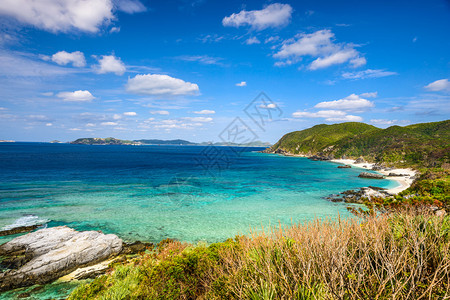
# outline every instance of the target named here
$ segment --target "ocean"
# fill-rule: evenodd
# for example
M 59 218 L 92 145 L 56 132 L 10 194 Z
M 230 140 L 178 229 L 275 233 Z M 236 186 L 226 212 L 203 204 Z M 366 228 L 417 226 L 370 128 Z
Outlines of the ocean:
M 248 148 L 204 146 L 106 146 L 39 143 L 0 143 L 0 228 L 4 229 L 22 225 L 39 223 L 49 227 L 64 225 L 80 230 L 97 230 L 116 234 L 126 241 L 139 241 L 157 242 L 168 237 L 194 243 L 200 241 L 215 242 L 239 235 L 276 226 L 309 221 L 315 218 L 345 218 L 350 216 L 345 203 L 333 203 L 323 198 L 330 194 L 370 185 L 388 188 L 395 187 L 397 183 L 387 180 L 375 180 L 359 178 L 360 169 L 337 169 L 337 163 L 314 161 L 299 157 L 287 157 L 256 152 L 264 148 Z M 10 237 L 2 237 L 0 243 L 7 241 Z

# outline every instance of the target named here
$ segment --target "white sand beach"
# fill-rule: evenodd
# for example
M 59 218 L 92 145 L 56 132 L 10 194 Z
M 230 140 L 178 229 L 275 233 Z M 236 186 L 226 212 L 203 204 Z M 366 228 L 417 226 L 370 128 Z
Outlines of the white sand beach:
M 386 176 L 386 179 L 393 180 L 397 181 L 400 185 L 397 187 L 389 189 L 386 191 L 392 194 L 397 194 L 406 189 L 411 185 L 413 181 L 412 177 L 416 175 L 416 171 L 409 169 L 394 169 L 387 171 L 381 170 L 377 172 Z M 355 160 L 349 159 L 335 159 L 330 161 L 346 165 L 351 165 L 349 166 L 365 169 L 372 169 L 374 163 L 369 163 L 365 162 L 356 164 Z M 406 176 L 389 176 L 388 177 L 389 173 L 403 174 Z

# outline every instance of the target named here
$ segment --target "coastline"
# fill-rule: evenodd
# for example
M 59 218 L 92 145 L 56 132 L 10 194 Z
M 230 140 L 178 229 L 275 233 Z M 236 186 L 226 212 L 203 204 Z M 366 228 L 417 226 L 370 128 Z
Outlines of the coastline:
M 416 175 L 416 171 L 409 168 L 403 169 L 397 168 L 388 171 L 382 170 L 375 171 L 381 174 L 386 176 L 386 179 L 395 181 L 400 185 L 394 188 L 388 189 L 385 191 L 393 195 L 397 194 L 410 187 L 413 181 L 414 181 L 413 177 Z M 350 166 L 368 170 L 371 170 L 375 163 L 370 163 L 366 162 L 362 163 L 355 163 L 355 160 L 349 159 L 334 159 L 329 161 L 345 165 L 350 165 Z M 387 176 L 391 173 L 402 174 L 402 176 Z

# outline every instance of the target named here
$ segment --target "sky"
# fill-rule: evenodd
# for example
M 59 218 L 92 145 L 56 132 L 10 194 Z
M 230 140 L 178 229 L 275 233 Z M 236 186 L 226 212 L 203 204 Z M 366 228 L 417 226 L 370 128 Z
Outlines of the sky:
M 257 140 L 275 142 L 286 133 L 324 123 L 363 122 L 382 128 L 450 119 L 450 2 L 446 0 L 414 1 L 272 1 L 154 0 L 0 0 L 0 139 L 22 141 L 69 141 L 82 137 L 112 137 L 124 139 L 183 139 L 195 142 L 215 141 L 244 142 Z

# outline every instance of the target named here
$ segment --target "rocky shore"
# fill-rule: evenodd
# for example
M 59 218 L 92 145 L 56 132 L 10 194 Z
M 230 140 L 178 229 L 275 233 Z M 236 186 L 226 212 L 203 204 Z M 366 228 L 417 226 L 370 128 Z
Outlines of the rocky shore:
M 365 200 L 369 200 L 373 197 L 379 197 L 383 198 L 392 196 L 386 189 L 378 187 L 371 186 L 365 187 L 355 190 L 349 190 L 342 192 L 339 194 L 332 194 L 324 198 L 332 202 L 342 202 L 349 203 L 364 204 Z
M 336 158 L 332 153 L 328 153 L 332 150 L 332 145 L 322 151 L 314 154 L 310 153 L 294 154 L 279 148 L 273 150 L 270 148 L 260 151 L 261 153 L 276 154 L 295 157 L 305 157 L 314 161 L 328 161 L 340 164 L 337 168 L 342 169 L 355 167 L 374 171 L 378 173 L 364 172 L 360 173 L 359 177 L 374 179 L 385 179 L 397 181 L 400 185 L 386 191 L 392 194 L 397 194 L 410 186 L 416 177 L 416 172 L 411 169 L 397 169 L 390 167 L 385 164 L 373 163 L 368 162 L 362 157 L 355 159 L 349 159 L 344 156 L 340 158 Z
M 49 283 L 61 277 L 65 280 L 92 278 L 104 273 L 112 262 L 121 259 L 120 254 L 124 255 L 138 253 L 145 251 L 152 245 L 139 242 L 127 245 L 117 236 L 113 234 L 106 234 L 96 231 L 86 231 L 80 232 L 65 226 L 56 227 L 41 229 L 18 237 L 0 246 L 0 291 L 5 291 L 21 287 Z

